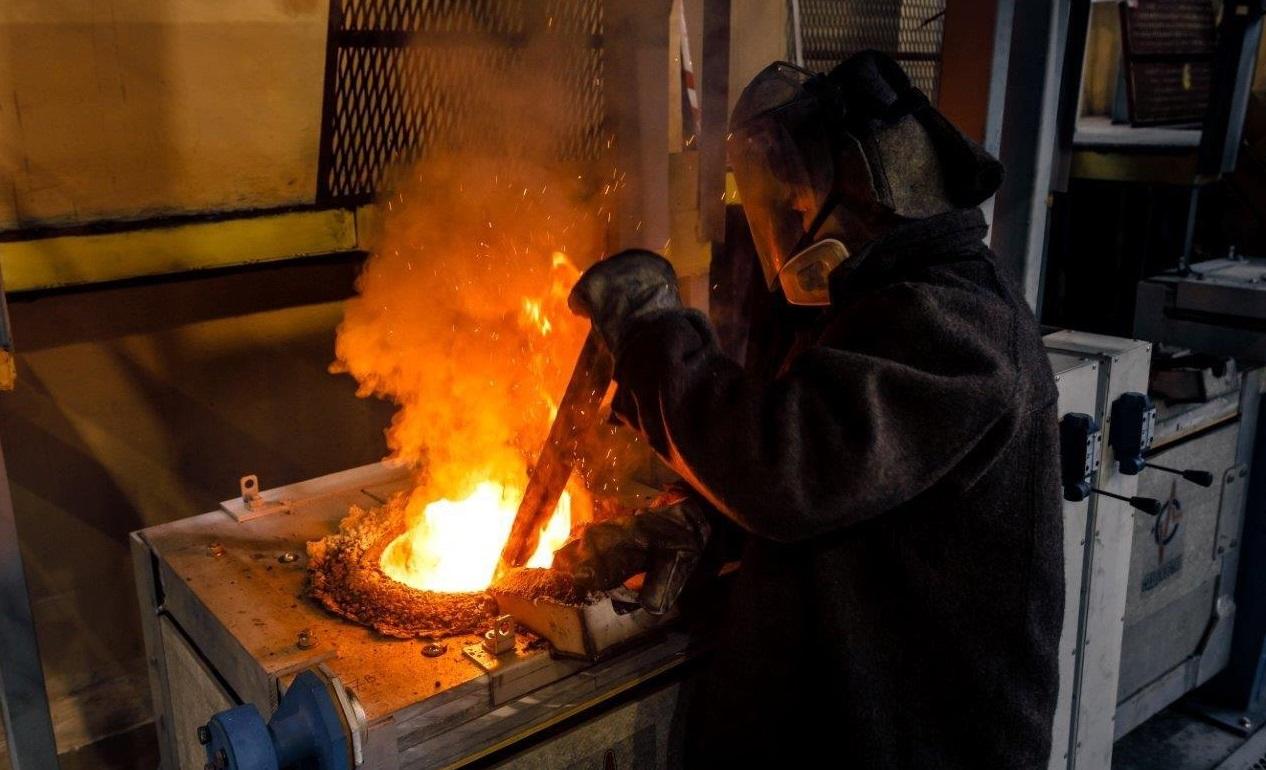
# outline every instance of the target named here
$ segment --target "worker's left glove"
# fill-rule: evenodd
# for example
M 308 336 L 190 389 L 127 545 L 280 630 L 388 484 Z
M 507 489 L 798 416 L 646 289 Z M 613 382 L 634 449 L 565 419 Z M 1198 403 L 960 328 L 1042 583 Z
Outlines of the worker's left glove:
M 583 273 L 569 295 L 569 306 L 574 312 L 591 320 L 595 329 L 613 355 L 619 351 L 629 331 L 638 321 L 663 311 L 681 307 L 677 277 L 671 264 L 661 256 L 649 251 L 632 249 L 620 252 L 593 265 Z
M 591 524 L 554 554 L 553 568 L 571 574 L 580 590 L 610 590 L 618 587 L 631 577 L 644 572 L 645 576 L 638 598 L 642 607 L 651 614 L 664 614 L 674 604 L 699 561 L 711 535 L 711 528 L 702 503 L 693 496 L 677 494 L 667 500 L 660 498 L 659 505 L 630 515 Z

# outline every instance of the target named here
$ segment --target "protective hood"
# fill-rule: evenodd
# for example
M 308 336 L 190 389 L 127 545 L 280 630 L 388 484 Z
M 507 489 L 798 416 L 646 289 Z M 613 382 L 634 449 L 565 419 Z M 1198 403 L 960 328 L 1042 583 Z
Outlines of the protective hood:
M 992 195 L 1001 183 L 1002 165 L 948 122 L 911 83 L 899 65 L 885 54 L 869 51 L 850 58 L 827 75 L 816 75 L 786 62 L 776 62 L 757 75 L 740 96 L 731 119 L 729 156 L 767 284 L 772 289 L 792 261 L 804 253 L 842 259 L 865 244 L 865 240 L 902 221 L 921 219 L 953 209 L 974 207 Z M 822 225 L 842 208 L 846 216 L 837 217 L 836 231 L 844 221 L 843 248 L 815 248 Z M 783 285 L 789 300 L 796 289 Z

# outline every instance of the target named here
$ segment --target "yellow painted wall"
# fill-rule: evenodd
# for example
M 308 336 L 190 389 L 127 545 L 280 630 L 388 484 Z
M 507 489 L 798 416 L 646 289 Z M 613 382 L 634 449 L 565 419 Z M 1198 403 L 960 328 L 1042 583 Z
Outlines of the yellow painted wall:
M 1121 55 L 1121 43 L 1118 6 L 1113 3 L 1095 3 L 1092 8 L 1083 68 L 1083 76 L 1081 114 L 1104 116 L 1110 113 L 1115 92 Z
M 59 748 L 68 752 L 149 720 L 149 692 L 127 540 L 128 531 L 204 512 L 237 493 L 239 476 L 256 472 L 268 488 L 379 460 L 386 452 L 383 433 L 393 411 L 387 403 L 356 398 L 353 379 L 327 373 L 342 305 L 335 298 L 350 295 L 357 264 L 352 259 L 255 267 L 225 274 L 202 274 L 171 281 L 15 298 L 10 307 L 18 353 L 17 390 L 0 394 L 0 429 Z M 116 767 L 102 759 L 91 767 Z
M 0 230 L 182 213 L 275 207 L 312 202 L 315 191 L 328 3 L 323 0 L 5 0 L 0 3 Z

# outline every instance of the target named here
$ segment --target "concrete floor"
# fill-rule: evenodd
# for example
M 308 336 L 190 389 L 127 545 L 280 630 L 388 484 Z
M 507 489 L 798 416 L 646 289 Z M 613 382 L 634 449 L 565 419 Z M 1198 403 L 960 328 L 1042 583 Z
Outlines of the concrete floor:
M 1245 744 L 1244 739 L 1226 730 L 1176 708 L 1169 708 L 1161 712 L 1118 741 L 1114 746 L 1112 770 L 1212 770 L 1223 763 Z

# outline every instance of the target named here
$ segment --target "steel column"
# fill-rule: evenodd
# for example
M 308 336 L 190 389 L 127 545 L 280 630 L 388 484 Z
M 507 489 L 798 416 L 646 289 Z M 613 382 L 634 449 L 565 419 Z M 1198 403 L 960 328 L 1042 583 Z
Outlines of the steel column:
M 1071 72 L 1080 72 L 1080 56 L 1065 65 L 1071 27 L 1084 24 L 1089 5 L 1086 0 L 1035 0 L 1023 13 L 1014 13 L 1005 94 L 1005 112 L 1000 141 L 1000 155 L 1008 174 L 995 200 L 991 246 L 1019 279 L 1029 304 L 1038 310 L 1046 256 L 1050 196 L 1054 185 L 1059 181 L 1060 110 L 1069 102 L 1062 89 L 1066 79 L 1068 88 L 1079 87 L 1079 78 L 1071 78 Z M 1084 31 L 1079 28 L 1072 41 L 1084 40 Z
M 56 747 L 24 569 L 19 546 L 11 494 L 3 453 L 0 448 L 0 704 L 12 770 L 45 770 L 58 767 Z M 0 281 L 0 341 L 7 346 L 10 339 L 2 281 Z

